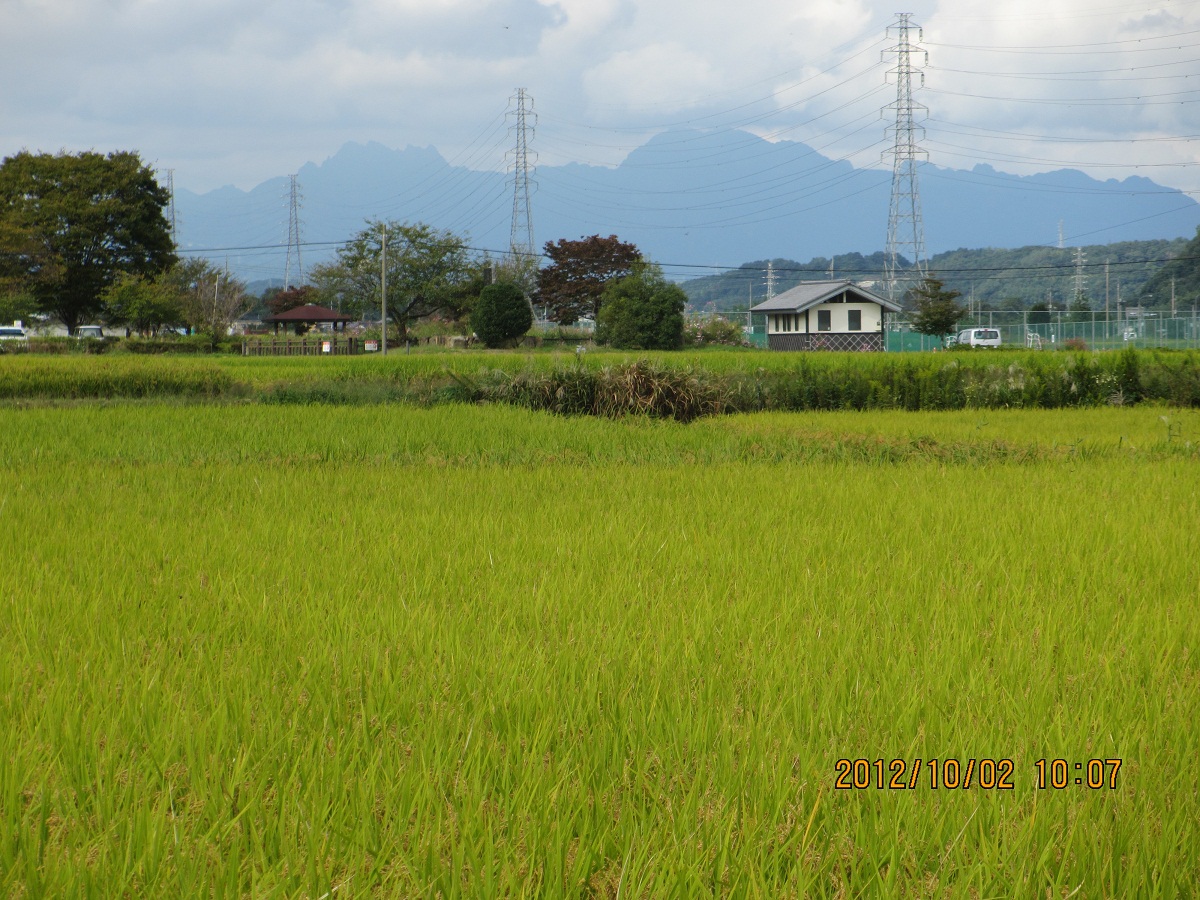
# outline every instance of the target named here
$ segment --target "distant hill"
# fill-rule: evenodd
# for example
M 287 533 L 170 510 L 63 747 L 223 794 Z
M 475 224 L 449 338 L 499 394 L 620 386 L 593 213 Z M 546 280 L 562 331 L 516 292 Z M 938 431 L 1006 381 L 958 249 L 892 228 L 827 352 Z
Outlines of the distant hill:
M 982 309 L 1022 309 L 1046 301 L 1057 307 L 1075 298 L 1075 249 L 1034 246 L 1014 249 L 960 249 L 937 254 L 931 258 L 929 270 Z M 1169 307 L 1169 272 L 1176 271 L 1176 299 L 1180 308 L 1200 301 L 1200 237 L 1189 243 L 1186 239 L 1134 241 L 1080 248 L 1084 264 L 1084 292 L 1094 308 L 1103 309 L 1106 294 L 1113 309 L 1118 298 L 1155 307 Z M 694 309 L 744 310 L 751 296 L 756 303 L 766 297 L 767 260 L 758 260 L 720 274 L 695 278 L 682 284 Z M 845 254 L 829 259 L 821 256 L 804 263 L 782 258 L 771 260 L 777 294 L 803 281 L 842 276 L 882 289 L 884 254 Z
M 1191 309 L 1194 315 L 1200 304 L 1200 227 L 1195 236 L 1177 253 L 1172 261 L 1160 268 L 1144 285 L 1140 295 L 1146 304 L 1165 309 L 1170 303 L 1173 296 L 1177 310 Z
M 812 259 L 822 255 L 859 253 L 867 257 L 885 248 L 891 172 L 856 168 L 795 141 L 768 142 L 745 132 L 677 130 L 659 134 L 632 152 L 617 168 L 574 163 L 537 168 L 532 206 L 536 242 L 611 233 L 635 243 L 673 277 L 687 277 L 698 267 L 732 267 L 748 259 Z M 924 165 L 920 177 L 927 248 L 938 255 L 960 247 L 1010 248 L 1055 243 L 1061 221 L 1070 246 L 1087 239 L 1120 242 L 1189 237 L 1200 224 L 1200 205 L 1185 194 L 1141 178 L 1099 181 L 1072 169 L 1020 177 L 980 165 L 967 172 Z M 378 143 L 348 144 L 321 164 L 309 163 L 299 170 L 304 266 L 332 257 L 333 249 L 373 217 L 425 222 L 470 236 L 473 246 L 501 252 L 507 248 L 513 198 L 506 173 L 450 164 L 433 147 L 393 150 Z M 282 277 L 286 257 L 288 179 L 282 175 L 247 191 L 227 187 L 204 194 L 176 191 L 180 245 L 228 265 L 247 281 Z

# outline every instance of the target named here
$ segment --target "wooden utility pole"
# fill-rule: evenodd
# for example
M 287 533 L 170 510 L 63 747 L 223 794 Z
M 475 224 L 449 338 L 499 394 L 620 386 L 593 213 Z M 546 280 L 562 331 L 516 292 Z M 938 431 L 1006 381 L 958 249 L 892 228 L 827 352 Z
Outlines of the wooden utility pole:
M 387 354 L 387 335 L 388 331 L 387 320 L 387 303 L 386 296 L 387 284 L 386 273 L 387 225 L 384 221 L 381 225 L 382 232 L 381 243 L 381 311 L 382 338 L 381 349 L 382 356 Z

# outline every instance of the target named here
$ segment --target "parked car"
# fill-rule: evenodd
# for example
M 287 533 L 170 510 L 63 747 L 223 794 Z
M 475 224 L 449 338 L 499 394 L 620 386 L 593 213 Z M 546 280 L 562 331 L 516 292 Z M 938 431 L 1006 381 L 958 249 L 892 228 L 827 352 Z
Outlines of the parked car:
M 22 327 L 12 326 L 0 326 L 0 340 L 28 342 L 28 338 L 26 332 Z
M 102 327 L 98 325 L 84 325 L 76 327 L 75 337 L 80 338 L 94 338 L 98 339 L 104 337 Z
M 995 328 L 973 328 L 960 331 L 954 343 L 976 347 L 999 347 L 1002 343 L 999 330 Z

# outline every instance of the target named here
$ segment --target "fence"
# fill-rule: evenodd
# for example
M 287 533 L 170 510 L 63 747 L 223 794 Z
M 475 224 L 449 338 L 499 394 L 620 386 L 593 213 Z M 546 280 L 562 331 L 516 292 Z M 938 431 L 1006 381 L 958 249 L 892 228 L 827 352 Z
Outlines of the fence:
M 1124 347 L 1193 349 L 1200 348 L 1200 317 L 1194 315 L 1170 317 L 1152 313 L 1121 317 L 1080 319 L 1074 313 L 1049 313 L 996 311 L 983 313 L 957 324 L 956 332 L 967 328 L 986 327 L 999 330 L 1003 345 L 1039 349 L 1056 349 L 1068 344 L 1093 349 L 1116 349 Z M 886 349 L 891 352 L 931 350 L 942 347 L 939 339 L 916 333 L 908 322 L 888 321 Z
M 242 356 L 302 356 L 357 355 L 366 351 L 368 344 L 377 343 L 354 337 L 336 337 L 331 335 L 313 339 L 296 337 L 288 338 L 252 339 L 242 341 Z

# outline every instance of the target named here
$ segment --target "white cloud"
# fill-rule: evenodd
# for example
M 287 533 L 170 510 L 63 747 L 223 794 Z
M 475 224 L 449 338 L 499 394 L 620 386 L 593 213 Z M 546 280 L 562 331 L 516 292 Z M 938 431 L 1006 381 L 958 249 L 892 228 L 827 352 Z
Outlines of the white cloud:
M 231 181 L 244 187 L 329 155 L 347 140 L 377 140 L 394 146 L 434 144 L 450 157 L 491 127 L 503 141 L 503 112 L 515 86 L 528 87 L 540 113 L 537 150 L 545 161 L 617 161 L 648 134 L 670 123 L 749 128 L 763 135 L 800 139 L 860 163 L 877 164 L 882 131 L 877 112 L 890 98 L 880 54 L 891 13 L 860 0 L 745 0 L 335 0 L 248 4 L 238 0 L 10 0 L 0 41 L 0 78 L 13 88 L 0 94 L 0 151 L 131 147 L 175 170 L 178 184 L 202 189 Z M 1194 71 L 1200 8 L 1176 3 L 1095 9 L 1088 0 L 1061 0 L 1051 6 L 1032 0 L 924 0 L 913 7 L 930 51 L 928 89 L 917 96 L 931 108 L 930 147 L 935 162 L 961 167 L 982 160 L 1014 172 L 1075 163 L 1102 177 L 1136 173 L 1199 190 L 1196 143 L 1179 137 L 1200 133 L 1200 104 Z

